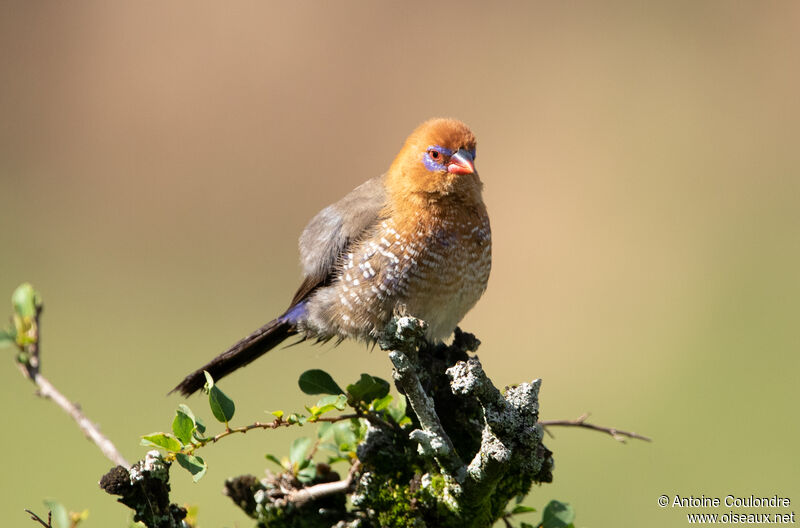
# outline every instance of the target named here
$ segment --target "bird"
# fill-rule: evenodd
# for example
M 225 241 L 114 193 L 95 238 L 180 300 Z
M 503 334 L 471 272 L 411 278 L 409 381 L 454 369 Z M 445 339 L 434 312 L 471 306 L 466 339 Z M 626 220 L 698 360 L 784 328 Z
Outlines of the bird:
M 483 184 L 475 168 L 476 137 L 467 125 L 453 118 L 433 118 L 422 123 L 408 137 L 386 172 L 365 182 L 312 218 L 298 239 L 303 279 L 285 312 L 242 339 L 197 370 L 186 376 L 173 390 L 188 396 L 205 386 L 205 370 L 216 381 L 251 362 L 292 336 L 320 341 L 351 339 L 374 344 L 394 316 L 411 315 L 426 322 L 425 341 L 436 344 L 449 337 L 486 290 L 491 268 L 491 227 L 482 195 Z

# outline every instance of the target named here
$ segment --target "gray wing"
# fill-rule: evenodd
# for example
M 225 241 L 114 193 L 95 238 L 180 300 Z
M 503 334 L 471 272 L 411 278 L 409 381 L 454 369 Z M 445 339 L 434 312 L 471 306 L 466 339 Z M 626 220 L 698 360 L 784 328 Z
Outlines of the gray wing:
M 304 276 L 304 280 L 294 297 L 291 306 L 305 298 L 315 289 L 330 282 L 342 254 L 346 253 L 351 244 L 363 237 L 378 221 L 386 202 L 384 182 L 385 175 L 370 179 L 356 188 L 339 201 L 321 210 L 308 224 L 299 239 L 300 258 Z

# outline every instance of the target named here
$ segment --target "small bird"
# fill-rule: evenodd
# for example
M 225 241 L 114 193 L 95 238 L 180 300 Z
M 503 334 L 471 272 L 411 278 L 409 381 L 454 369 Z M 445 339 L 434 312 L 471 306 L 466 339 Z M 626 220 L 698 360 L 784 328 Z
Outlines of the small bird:
M 351 339 L 374 343 L 394 315 L 411 315 L 427 322 L 426 340 L 435 344 L 448 337 L 485 291 L 491 268 L 491 235 L 489 219 L 482 197 L 482 183 L 475 169 L 476 141 L 474 134 L 464 123 L 454 119 L 437 118 L 426 121 L 413 131 L 386 173 L 363 183 L 337 202 L 323 209 L 308 224 L 299 239 L 300 256 L 304 277 L 287 310 L 188 376 L 174 390 L 188 396 L 204 386 L 206 370 L 217 380 L 256 359 L 291 336 L 320 341 Z

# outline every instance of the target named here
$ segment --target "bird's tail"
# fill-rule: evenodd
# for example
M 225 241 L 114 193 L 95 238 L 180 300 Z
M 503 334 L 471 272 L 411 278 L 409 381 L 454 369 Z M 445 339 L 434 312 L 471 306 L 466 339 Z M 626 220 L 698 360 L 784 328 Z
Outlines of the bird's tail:
M 289 337 L 298 334 L 296 325 L 284 315 L 268 323 L 235 344 L 229 349 L 219 355 L 202 367 L 185 377 L 170 393 L 177 391 L 188 396 L 200 389 L 205 385 L 204 371 L 209 372 L 215 381 L 250 363 L 282 342 Z

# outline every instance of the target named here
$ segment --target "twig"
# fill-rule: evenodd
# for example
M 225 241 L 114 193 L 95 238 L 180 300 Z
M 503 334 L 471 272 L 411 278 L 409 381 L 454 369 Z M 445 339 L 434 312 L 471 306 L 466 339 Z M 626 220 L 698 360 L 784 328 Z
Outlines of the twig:
M 46 528 L 52 528 L 51 519 L 52 521 L 52 511 L 48 511 L 48 521 L 46 522 L 33 512 L 31 510 L 25 509 L 24 511 L 31 515 L 31 519 L 38 522 Z
M 287 497 L 288 501 L 299 507 L 310 501 L 313 501 L 325 496 L 340 493 L 345 493 L 349 491 L 353 483 L 354 477 L 357 472 L 360 468 L 361 462 L 357 461 L 351 465 L 348 475 L 345 479 L 338 481 L 318 484 L 293 491 Z
M 586 422 L 589 413 L 585 413 L 575 420 L 540 420 L 539 424 L 543 426 L 550 436 L 552 435 L 547 428 L 553 426 L 564 426 L 581 427 L 605 433 L 609 435 L 616 440 L 622 443 L 626 443 L 626 438 L 636 439 L 651 442 L 652 439 L 634 432 L 626 431 L 611 427 L 605 427 Z
M 95 444 L 107 458 L 117 465 L 129 468 L 129 464 L 110 440 L 101 433 L 97 426 L 88 419 L 76 405 L 69 400 L 48 380 L 40 374 L 40 331 L 39 320 L 43 308 L 43 304 L 37 304 L 34 319 L 35 336 L 32 343 L 27 348 L 27 360 L 18 363 L 24 375 L 32 381 L 38 389 L 37 394 L 41 397 L 51 400 L 73 418 L 85 436 Z
M 288 427 L 294 425 L 294 422 L 287 421 L 277 417 L 273 422 L 257 422 L 239 427 L 229 428 L 213 437 L 208 438 L 203 444 L 211 443 L 215 443 L 223 438 L 235 433 L 246 433 L 251 430 L 256 429 L 276 429 L 280 427 Z M 365 418 L 367 417 L 354 413 L 332 417 L 320 417 L 314 420 L 314 422 L 329 422 L 333 423 L 354 418 Z

